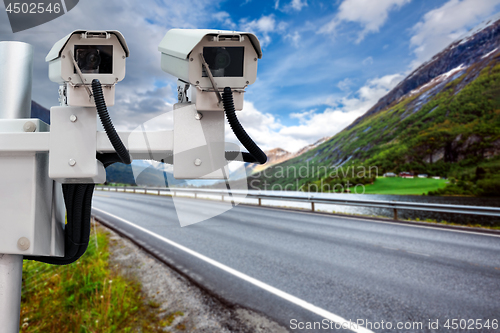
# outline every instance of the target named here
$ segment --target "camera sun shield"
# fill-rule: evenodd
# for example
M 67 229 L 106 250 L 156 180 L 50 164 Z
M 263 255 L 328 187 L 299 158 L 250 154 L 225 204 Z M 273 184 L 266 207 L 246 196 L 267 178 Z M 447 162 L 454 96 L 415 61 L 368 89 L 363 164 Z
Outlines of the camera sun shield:
M 165 35 L 158 48 L 162 54 L 161 61 L 161 66 L 164 71 L 195 87 L 202 93 L 214 89 L 210 79 L 206 72 L 200 59 L 200 53 L 208 65 L 218 87 L 229 87 L 242 93 L 246 87 L 254 83 L 256 79 L 258 59 L 262 58 L 262 53 L 259 41 L 255 35 L 249 32 L 200 29 L 171 29 Z
M 128 47 L 122 34 L 117 31 L 98 31 L 76 30 L 54 44 L 46 59 L 49 64 L 49 79 L 60 84 L 59 92 L 61 105 L 88 107 L 94 106 L 94 102 L 87 89 L 93 79 L 98 79 L 104 88 L 104 96 L 108 106 L 113 106 L 115 85 L 124 79 L 126 59 L 129 55 Z M 76 68 L 75 63 L 79 66 L 80 74 Z

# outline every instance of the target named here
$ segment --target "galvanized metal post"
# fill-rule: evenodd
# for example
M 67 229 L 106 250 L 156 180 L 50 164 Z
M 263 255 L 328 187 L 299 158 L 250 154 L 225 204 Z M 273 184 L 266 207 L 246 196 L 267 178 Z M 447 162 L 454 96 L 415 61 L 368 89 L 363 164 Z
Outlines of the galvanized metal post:
M 32 83 L 33 61 L 33 47 L 29 44 L 18 42 L 0 42 L 0 119 L 19 119 L 31 117 L 31 99 Z M 0 254 L 0 326 L 5 333 L 19 333 L 21 295 L 23 256 L 15 254 Z M 0 223 L 13 223 L 13 221 L 1 221 Z
M 22 255 L 0 254 L 0 324 L 2 328 L 2 332 L 9 333 L 18 333 L 19 331 L 21 300 L 22 273 L 23 257 Z

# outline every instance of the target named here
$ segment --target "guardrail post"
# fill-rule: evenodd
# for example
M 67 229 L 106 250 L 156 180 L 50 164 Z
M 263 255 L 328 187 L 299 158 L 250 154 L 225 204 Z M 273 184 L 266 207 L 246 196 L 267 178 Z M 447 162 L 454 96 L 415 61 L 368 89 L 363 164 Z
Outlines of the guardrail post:
M 315 203 L 313 202 L 311 202 L 311 208 L 312 212 L 315 212 Z
M 158 196 L 160 196 L 160 189 L 158 189 Z
M 128 187 L 124 186 L 124 190 L 122 190 L 126 193 L 127 188 Z
M 134 186 L 133 190 L 133 193 L 136 193 L 136 188 Z
M 224 195 L 222 193 L 221 197 L 221 201 L 224 201 Z
M 118 188 L 119 187 L 115 186 L 115 192 L 118 192 Z
M 194 192 L 194 198 L 197 199 L 197 192 Z
M 396 208 L 393 209 L 394 215 L 394 220 L 398 220 L 398 212 Z
M 258 206 L 262 206 L 262 199 L 260 198 L 258 198 Z

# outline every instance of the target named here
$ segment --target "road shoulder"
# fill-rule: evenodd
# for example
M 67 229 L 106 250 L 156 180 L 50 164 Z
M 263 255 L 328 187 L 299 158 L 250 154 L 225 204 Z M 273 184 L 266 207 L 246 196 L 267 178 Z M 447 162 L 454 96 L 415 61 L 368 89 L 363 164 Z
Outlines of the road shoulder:
M 106 229 L 110 234 L 110 264 L 121 271 L 123 275 L 132 277 L 140 282 L 147 303 L 158 307 L 165 315 L 175 318 L 168 328 L 170 332 L 251 332 L 265 333 L 278 332 L 287 332 L 287 330 L 264 316 L 249 310 L 239 307 L 226 305 L 192 284 L 188 279 L 144 251 L 131 241 L 122 237 L 102 224 L 98 224 L 100 228 Z M 174 310 L 176 315 L 172 315 Z

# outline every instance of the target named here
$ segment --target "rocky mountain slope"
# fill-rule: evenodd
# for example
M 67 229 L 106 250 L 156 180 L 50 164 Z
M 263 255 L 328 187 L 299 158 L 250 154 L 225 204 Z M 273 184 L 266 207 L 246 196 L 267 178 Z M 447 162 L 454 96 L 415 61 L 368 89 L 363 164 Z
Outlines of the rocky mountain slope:
M 500 20 L 497 16 L 454 42 L 430 60 L 419 67 L 363 115 L 342 131 L 323 144 L 295 158 L 274 166 L 266 173 L 273 175 L 267 179 L 253 177 L 250 181 L 254 187 L 261 187 L 264 181 L 270 184 L 295 184 L 286 189 L 297 190 L 305 184 L 318 181 L 333 182 L 335 177 L 324 170 L 353 167 L 373 167 L 379 175 L 389 171 L 411 171 L 445 177 L 452 176 L 459 178 L 467 174 L 472 177 L 475 170 L 485 164 L 491 174 L 495 173 L 500 152 Z M 306 176 L 283 176 L 283 169 L 299 169 L 306 166 L 309 171 Z M 361 181 L 368 176 L 352 174 L 341 178 Z
M 306 146 L 294 153 L 289 152 L 281 148 L 276 148 L 266 151 L 265 152 L 268 158 L 267 162 L 263 165 L 256 164 L 250 163 L 246 163 L 247 174 L 257 173 L 262 171 L 272 166 L 277 164 L 282 163 L 288 160 L 299 156 L 318 146 L 331 138 L 329 137 L 325 137 L 320 139 L 314 143 Z

